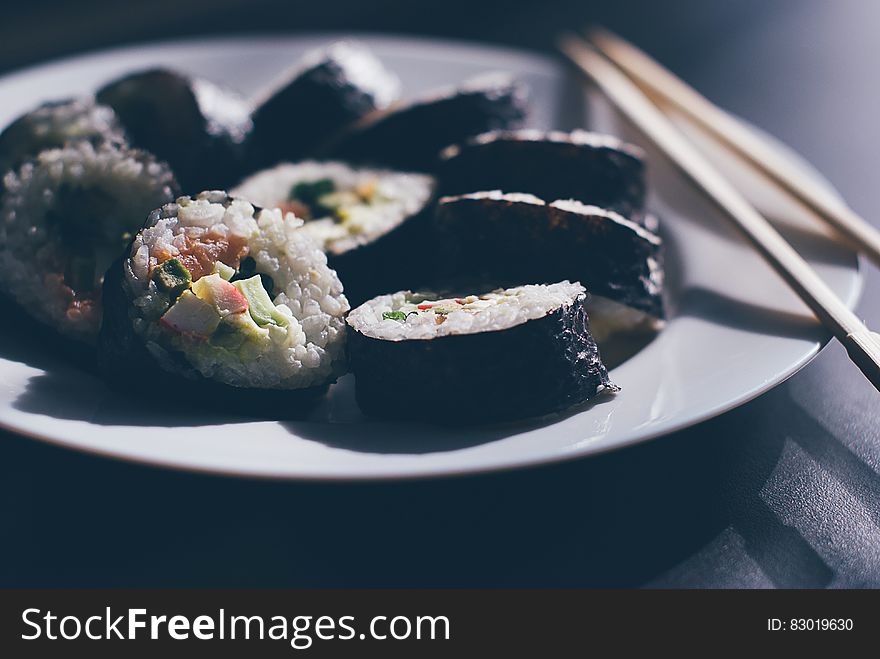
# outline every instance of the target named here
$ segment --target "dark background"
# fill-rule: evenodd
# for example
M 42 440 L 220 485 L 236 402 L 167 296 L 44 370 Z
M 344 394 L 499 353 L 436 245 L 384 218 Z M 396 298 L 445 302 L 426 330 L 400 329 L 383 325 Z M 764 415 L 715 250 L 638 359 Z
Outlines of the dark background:
M 880 585 L 880 411 L 877 394 L 848 361 L 841 347 L 832 345 L 798 375 L 750 404 L 690 430 L 612 455 L 539 469 L 449 480 L 379 484 L 292 484 L 243 481 L 156 470 L 78 454 L 0 433 L 0 584 L 32 586 L 518 586 L 825 587 Z M 550 51 L 557 31 L 597 20 L 636 42 L 719 103 L 783 139 L 809 158 L 865 217 L 880 218 L 877 181 L 880 170 L 879 3 L 872 0 L 588 1 L 482 3 L 468 0 L 425 3 L 388 0 L 295 3 L 264 0 L 156 0 L 139 3 L 98 0 L 59 3 L 33 0 L 5 4 L 0 29 L 0 69 L 5 71 L 61 55 L 131 42 L 197 34 L 326 30 L 401 32 L 481 40 Z M 880 328 L 879 275 L 869 267 L 861 315 Z

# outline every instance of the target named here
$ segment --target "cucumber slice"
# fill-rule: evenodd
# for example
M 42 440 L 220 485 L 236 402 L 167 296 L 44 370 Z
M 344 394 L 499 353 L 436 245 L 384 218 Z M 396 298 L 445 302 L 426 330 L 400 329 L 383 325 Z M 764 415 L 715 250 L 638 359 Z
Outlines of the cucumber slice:
M 232 282 L 246 298 L 251 316 L 256 323 L 261 326 L 272 324 L 286 326 L 289 319 L 278 311 L 265 289 L 260 276 L 256 275 L 247 279 Z

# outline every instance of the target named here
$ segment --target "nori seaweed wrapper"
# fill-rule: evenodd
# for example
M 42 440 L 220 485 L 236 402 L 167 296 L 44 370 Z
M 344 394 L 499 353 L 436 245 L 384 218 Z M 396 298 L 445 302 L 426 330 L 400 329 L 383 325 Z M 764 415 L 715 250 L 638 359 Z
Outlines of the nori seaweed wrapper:
M 533 194 L 545 200 L 570 199 L 616 211 L 627 218 L 643 224 L 646 189 L 644 155 L 640 149 L 612 137 L 579 130 L 571 133 L 520 130 L 486 133 L 444 150 L 438 172 L 442 195 L 457 195 L 486 190 L 498 190 Z
M 432 236 L 431 216 L 433 207 L 430 201 L 419 213 L 409 217 L 386 233 L 365 244 L 343 251 L 327 250 L 328 265 L 335 270 L 343 284 L 345 294 L 353 308 L 375 296 L 393 291 L 409 288 L 417 288 L 430 279 L 432 273 L 431 260 L 426 258 L 420 248 L 428 244 Z
M 441 199 L 436 211 L 434 243 L 435 267 L 439 277 L 467 275 L 506 285 L 555 282 L 564 279 L 581 282 L 592 294 L 599 295 L 662 319 L 664 315 L 663 300 L 662 240 L 656 235 L 615 213 L 576 202 L 557 201 L 549 204 L 531 195 L 488 192 Z
M 605 390 L 615 391 L 590 332 L 585 303 L 586 296 L 581 294 L 570 304 L 548 311 L 547 315 L 506 329 L 423 339 L 392 341 L 369 337 L 348 325 L 348 345 L 350 364 L 356 380 L 356 400 L 365 414 L 378 417 L 410 419 L 448 424 L 491 422 L 529 418 L 561 411 L 589 400 Z
M 410 218 L 388 233 L 367 244 L 336 254 L 328 252 L 328 265 L 335 270 L 343 284 L 345 294 L 353 307 L 377 295 L 405 288 L 416 288 L 429 279 L 431 271 L 428 262 L 415 246 L 420 245 L 430 238 L 430 215 L 424 211 L 418 215 Z
M 399 82 L 364 46 L 350 42 L 340 42 L 326 49 L 305 55 L 302 62 L 273 83 L 271 89 L 263 94 L 252 114 L 254 127 L 248 146 L 251 169 L 260 169 L 284 160 L 297 160 L 312 154 L 320 145 L 354 122 L 374 111 L 384 108 L 398 97 Z
M 365 162 L 399 169 L 430 172 L 436 170 L 441 150 L 449 145 L 487 131 L 514 128 L 522 124 L 526 116 L 526 87 L 506 74 L 488 74 L 471 80 L 456 89 L 443 90 L 419 99 L 368 116 L 336 140 L 328 149 L 327 156 L 357 162 Z
M 115 110 L 134 145 L 149 151 L 168 162 L 185 192 L 194 194 L 205 189 L 221 189 L 236 182 L 245 171 L 245 141 L 252 128 L 248 107 L 244 100 L 208 81 L 166 69 L 153 69 L 128 75 L 104 86 L 97 94 L 98 101 L 110 106 Z

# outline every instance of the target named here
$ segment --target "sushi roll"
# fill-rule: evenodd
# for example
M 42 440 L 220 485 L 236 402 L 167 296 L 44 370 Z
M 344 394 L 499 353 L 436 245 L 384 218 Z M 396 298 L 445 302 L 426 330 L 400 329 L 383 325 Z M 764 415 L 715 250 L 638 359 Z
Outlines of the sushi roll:
M 430 218 L 426 210 L 433 196 L 434 182 L 428 175 L 380 170 L 354 168 L 339 162 L 307 162 L 297 164 L 283 164 L 253 175 L 232 191 L 233 195 L 265 207 L 279 207 L 305 221 L 302 231 L 313 238 L 326 251 L 330 267 L 336 270 L 345 287 L 346 296 L 355 305 L 378 294 L 420 284 L 425 275 L 421 270 L 425 260 L 414 246 L 426 243 L 430 229 Z
M 253 121 L 254 129 L 250 142 L 253 165 L 263 167 L 282 161 L 300 159 L 312 154 L 320 144 L 363 116 L 386 107 L 398 97 L 400 86 L 398 78 L 386 69 L 367 47 L 355 42 L 338 42 L 327 48 L 311 51 L 254 99 Z
M 526 87 L 507 74 L 489 73 L 469 80 L 460 87 L 440 90 L 409 102 L 367 116 L 339 137 L 328 150 L 329 156 L 346 160 L 371 163 L 399 169 L 431 172 L 436 169 L 440 152 L 445 147 L 484 132 L 517 127 L 524 121 L 526 114 Z
M 612 384 L 590 332 L 585 289 L 580 284 L 564 281 L 548 285 L 527 285 L 475 295 L 447 296 L 406 291 L 376 297 L 352 311 L 348 318 L 350 365 L 355 377 L 357 403 L 367 415 L 411 419 L 444 424 L 521 419 L 561 411 L 588 400 L 605 391 L 613 392 L 618 389 Z
M 106 144 L 96 148 L 86 140 L 58 149 L 46 150 L 5 177 L 6 190 L 0 208 L 0 289 L 17 304 L 24 313 L 70 339 L 90 343 L 96 340 L 101 318 L 101 286 L 105 270 L 119 255 L 152 208 L 172 200 L 176 191 L 176 184 L 168 167 L 145 152 Z
M 493 191 L 441 198 L 436 209 L 434 253 L 438 255 L 436 269 L 448 276 L 462 273 L 501 283 L 550 282 L 566 279 L 581 281 L 591 293 L 591 308 L 604 311 L 601 320 L 591 311 L 595 335 L 602 342 L 611 332 L 624 329 L 654 331 L 661 327 L 664 314 L 663 297 L 662 239 L 655 234 L 614 212 L 570 200 L 545 201 L 533 195 Z
M 438 174 L 442 195 L 459 195 L 477 191 L 499 189 L 505 192 L 527 192 L 547 200 L 570 199 L 612 210 L 631 220 L 643 223 L 646 190 L 644 156 L 643 151 L 614 137 L 578 130 L 569 133 L 554 131 L 547 132 L 525 129 L 514 131 L 495 131 L 483 134 L 443 150 Z
M 259 401 L 273 414 L 286 415 L 299 403 L 313 398 L 346 370 L 344 316 L 350 308 L 338 278 L 327 265 L 324 253 L 300 230 L 301 222 L 277 209 L 260 209 L 217 190 L 179 199 L 154 211 L 125 254 L 109 271 L 104 286 L 106 313 L 99 340 L 99 366 L 110 381 L 129 382 L 131 372 L 139 374 L 134 387 L 142 386 L 156 394 L 180 390 L 196 402 L 226 406 L 244 403 L 243 409 Z
M 105 143 L 121 145 L 126 141 L 124 130 L 113 110 L 106 106 L 97 104 L 90 98 L 75 98 L 45 103 L 18 118 L 0 133 L 0 175 L 12 169 L 16 169 L 26 161 L 35 157 L 42 150 L 64 147 L 68 142 L 87 141 L 95 146 Z
M 165 69 L 153 69 L 132 74 L 111 82 L 98 91 L 97 100 L 115 110 L 134 145 L 147 150 L 169 163 L 184 190 L 193 191 L 233 184 L 244 171 L 245 141 L 252 127 L 249 107 L 244 100 L 208 81 Z

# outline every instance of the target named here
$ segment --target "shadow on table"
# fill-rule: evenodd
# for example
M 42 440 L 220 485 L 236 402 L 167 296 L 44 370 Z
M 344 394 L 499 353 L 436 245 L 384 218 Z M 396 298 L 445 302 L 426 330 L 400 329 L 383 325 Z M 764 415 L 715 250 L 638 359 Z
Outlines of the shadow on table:
M 88 458 L 31 444 L 20 447 L 39 470 L 6 480 L 6 487 L 16 487 L 17 522 L 5 527 L 17 540 L 6 546 L 7 560 L 0 564 L 2 585 L 303 586 L 633 586 L 644 582 L 698 550 L 729 523 L 718 478 L 731 449 L 728 442 L 706 441 L 706 436 L 686 434 L 613 455 L 543 469 L 446 480 L 365 484 L 294 484 L 250 482 L 166 472 Z
M 329 415 L 337 423 L 304 423 L 285 421 L 281 424 L 294 435 L 333 447 L 361 453 L 414 455 L 454 451 L 511 437 L 540 428 L 548 427 L 588 410 L 594 410 L 598 417 L 609 416 L 613 410 L 613 396 L 601 394 L 595 398 L 556 414 L 513 422 L 462 426 L 448 426 L 419 422 L 402 422 L 371 420 L 361 416 L 357 410 L 352 377 L 347 377 L 330 394 L 338 397 L 334 402 L 341 413 Z M 351 422 L 339 422 L 342 415 L 352 416 Z
M 164 402 L 158 396 L 154 398 L 138 397 L 124 393 L 124 386 L 117 391 L 112 390 L 98 378 L 79 371 L 55 366 L 41 374 L 30 377 L 23 392 L 14 401 L 13 408 L 31 414 L 66 420 L 82 421 L 101 426 L 137 426 L 167 428 L 243 423 L 252 422 L 255 418 L 214 410 L 201 410 L 190 405 L 186 401 Z
M 713 555 L 713 541 L 727 532 L 741 539 L 744 554 L 758 570 L 759 585 L 783 587 L 825 587 L 834 579 L 834 571 L 798 529 L 785 522 L 786 513 L 763 495 L 791 435 L 833 478 L 839 478 L 880 521 L 880 486 L 877 475 L 793 402 L 783 387 L 746 406 L 691 430 L 613 454 L 545 468 L 443 480 L 358 484 L 258 482 L 210 477 L 148 469 L 57 451 L 19 439 L 0 443 L 5 529 L 17 541 L 6 544 L 7 560 L 0 564 L 2 585 L 355 587 L 360 586 L 634 586 L 646 583 L 665 586 L 742 585 L 732 568 Z M 786 432 L 766 436 L 766 418 L 786 414 Z M 30 472 L 13 471 L 12 465 L 30 464 Z M 791 506 L 805 505 L 793 492 Z
M 815 318 L 810 315 L 784 312 L 767 307 L 746 302 L 697 286 L 685 288 L 677 301 L 678 315 L 689 315 L 707 320 L 717 324 L 736 328 L 752 333 L 811 341 L 821 341 L 828 338 L 828 332 L 818 324 Z
M 665 246 L 665 258 L 664 262 L 665 278 L 664 302 L 669 316 L 690 316 L 753 333 L 819 342 L 827 338 L 827 333 L 808 312 L 794 313 L 742 300 L 701 286 L 687 285 L 685 275 L 682 271 L 681 260 L 677 256 L 682 249 L 676 235 L 662 229 L 661 223 L 661 232 Z M 832 249 L 843 249 L 836 245 Z
M 200 413 L 189 409 L 182 409 L 178 403 L 165 404 L 159 396 L 149 400 L 127 394 L 125 382 L 114 388 L 108 387 L 97 372 L 94 348 L 61 338 L 40 324 L 25 317 L 19 317 L 15 323 L 4 323 L 0 329 L 0 357 L 43 371 L 29 377 L 25 388 L 13 403 L 16 410 L 61 419 L 85 421 L 99 425 L 138 425 L 164 427 L 209 425 L 252 421 L 248 417 L 221 412 Z

